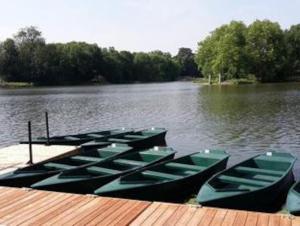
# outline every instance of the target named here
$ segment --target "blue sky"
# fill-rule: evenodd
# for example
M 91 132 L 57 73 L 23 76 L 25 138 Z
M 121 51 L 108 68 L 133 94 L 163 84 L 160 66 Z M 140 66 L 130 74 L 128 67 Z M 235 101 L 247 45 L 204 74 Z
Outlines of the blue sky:
M 189 47 L 195 50 L 197 46 L 197 42 L 201 40 L 215 28 L 232 20 L 241 20 L 248 24 L 257 19 L 268 19 L 279 22 L 283 28 L 288 28 L 290 25 L 300 23 L 300 0 L 226 0 L 0 0 L 0 40 L 10 37 L 21 27 L 32 25 L 37 26 L 42 32 L 47 42 L 66 42 L 74 40 L 96 43 L 103 47 L 113 46 L 119 50 L 141 51 L 162 50 L 175 54 L 179 47 Z

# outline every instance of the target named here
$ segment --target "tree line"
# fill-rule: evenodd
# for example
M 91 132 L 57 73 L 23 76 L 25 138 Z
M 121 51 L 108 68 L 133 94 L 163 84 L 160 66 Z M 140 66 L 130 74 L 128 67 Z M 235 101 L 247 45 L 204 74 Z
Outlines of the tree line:
M 257 20 L 247 26 L 243 22 L 235 21 L 217 28 L 213 31 L 203 41 L 199 42 L 195 60 L 203 75 L 215 79 L 221 75 L 224 80 L 246 78 L 253 78 L 260 81 L 265 82 L 283 81 L 289 79 L 294 76 L 299 76 L 300 70 L 300 24 L 291 26 L 289 29 L 283 30 L 278 23 L 267 20 Z
M 101 48 L 96 44 L 90 44 L 83 42 L 55 43 L 47 43 L 43 37 L 41 32 L 35 27 L 31 26 L 19 30 L 13 38 L 9 38 L 0 43 L 0 80 L 10 82 L 27 82 L 39 85 L 52 85 L 81 84 L 95 82 L 125 83 L 140 82 L 148 82 L 171 81 L 178 79 L 179 76 L 195 76 L 199 74 L 197 66 L 194 60 L 194 54 L 190 48 L 180 48 L 177 55 L 172 57 L 170 53 L 166 53 L 161 51 L 153 51 L 148 53 L 140 52 L 118 51 L 113 48 Z

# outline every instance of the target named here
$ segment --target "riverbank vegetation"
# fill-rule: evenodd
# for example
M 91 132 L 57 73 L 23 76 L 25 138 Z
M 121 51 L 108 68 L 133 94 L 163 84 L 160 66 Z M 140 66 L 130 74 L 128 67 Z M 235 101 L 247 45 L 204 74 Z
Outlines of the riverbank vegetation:
M 9 84 L 10 82 L 27 83 L 38 85 L 54 85 L 102 83 L 122 83 L 145 82 L 174 81 L 180 76 L 193 76 L 198 74 L 197 67 L 194 61 L 194 55 L 190 49 L 186 48 L 179 49 L 178 56 L 172 57 L 170 53 L 166 53 L 159 51 L 155 51 L 147 53 L 141 52 L 118 51 L 113 48 L 101 48 L 96 44 L 90 44 L 83 42 L 55 43 L 47 43 L 38 29 L 34 27 L 21 28 L 13 38 L 8 38 L 0 44 L 0 79 Z
M 224 25 L 216 29 L 202 41 L 198 43 L 198 48 L 195 60 L 201 70 L 203 75 L 207 79 L 211 78 L 211 81 L 218 81 L 220 76 L 223 81 L 250 81 L 273 82 L 291 80 L 298 78 L 300 74 L 300 25 L 295 25 L 286 30 L 282 30 L 278 23 L 267 20 L 260 21 L 258 20 L 248 26 L 239 21 L 233 21 L 229 24 Z

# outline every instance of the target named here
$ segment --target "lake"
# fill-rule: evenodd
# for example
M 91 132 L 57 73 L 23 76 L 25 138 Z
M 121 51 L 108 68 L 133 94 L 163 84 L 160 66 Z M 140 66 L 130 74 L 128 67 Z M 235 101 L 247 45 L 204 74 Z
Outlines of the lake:
M 204 149 L 224 149 L 231 154 L 230 165 L 256 154 L 271 150 L 283 150 L 288 151 L 300 158 L 300 141 L 300 83 L 246 85 L 238 86 L 205 86 L 188 82 L 173 82 L 171 83 L 163 83 L 120 85 L 92 86 L 10 89 L 0 89 L 0 146 L 6 146 L 27 138 L 27 121 L 31 119 L 34 136 L 45 136 L 45 127 L 44 112 L 49 111 L 50 135 L 59 135 L 124 127 L 134 128 L 163 127 L 168 128 L 167 143 L 178 151 L 179 155 L 190 153 Z M 296 162 L 296 171 L 300 170 L 300 162 Z

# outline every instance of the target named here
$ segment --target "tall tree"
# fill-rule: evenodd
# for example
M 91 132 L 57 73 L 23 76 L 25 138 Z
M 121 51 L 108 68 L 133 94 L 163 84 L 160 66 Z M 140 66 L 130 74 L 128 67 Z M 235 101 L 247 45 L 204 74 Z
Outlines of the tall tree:
M 5 80 L 6 81 L 16 81 L 20 78 L 18 78 L 19 70 L 18 66 L 19 60 L 19 56 L 17 48 L 13 39 L 7 39 L 2 43 L 0 45 L 0 73 L 1 79 Z
M 296 25 L 294 25 L 289 28 L 285 33 L 285 43 L 287 54 L 287 58 L 284 65 L 284 71 L 288 73 L 289 77 L 290 76 L 300 75 L 300 24 Z
M 243 22 L 233 21 L 230 24 L 222 26 L 216 29 L 203 41 L 198 44 L 198 48 L 197 53 L 195 58 L 198 65 L 202 70 L 204 74 L 207 78 L 209 74 L 213 77 L 217 77 L 221 73 L 225 79 L 237 78 L 244 77 L 247 73 L 247 58 L 245 50 L 245 36 L 247 29 Z
M 191 49 L 182 47 L 183 48 L 180 48 L 175 58 L 179 63 L 180 67 L 180 75 L 183 76 L 197 76 L 199 73 L 197 68 L 197 64 L 196 64 L 194 59 L 195 57 Z
M 42 38 L 42 34 L 36 27 L 30 26 L 32 27 L 27 27 L 20 29 L 16 35 L 15 34 L 14 39 L 18 47 L 20 64 L 20 78 L 22 81 L 29 82 L 35 82 L 39 81 L 39 76 L 35 60 L 37 59 L 35 56 L 37 49 L 43 48 L 45 45 L 45 41 L 43 37 Z
M 246 49 L 249 56 L 251 68 L 251 73 L 255 74 L 258 79 L 262 81 L 268 81 L 279 80 L 281 77 L 281 73 L 284 60 L 284 35 L 282 30 L 279 24 L 266 20 L 261 21 L 256 19 L 248 28 L 246 39 Z

